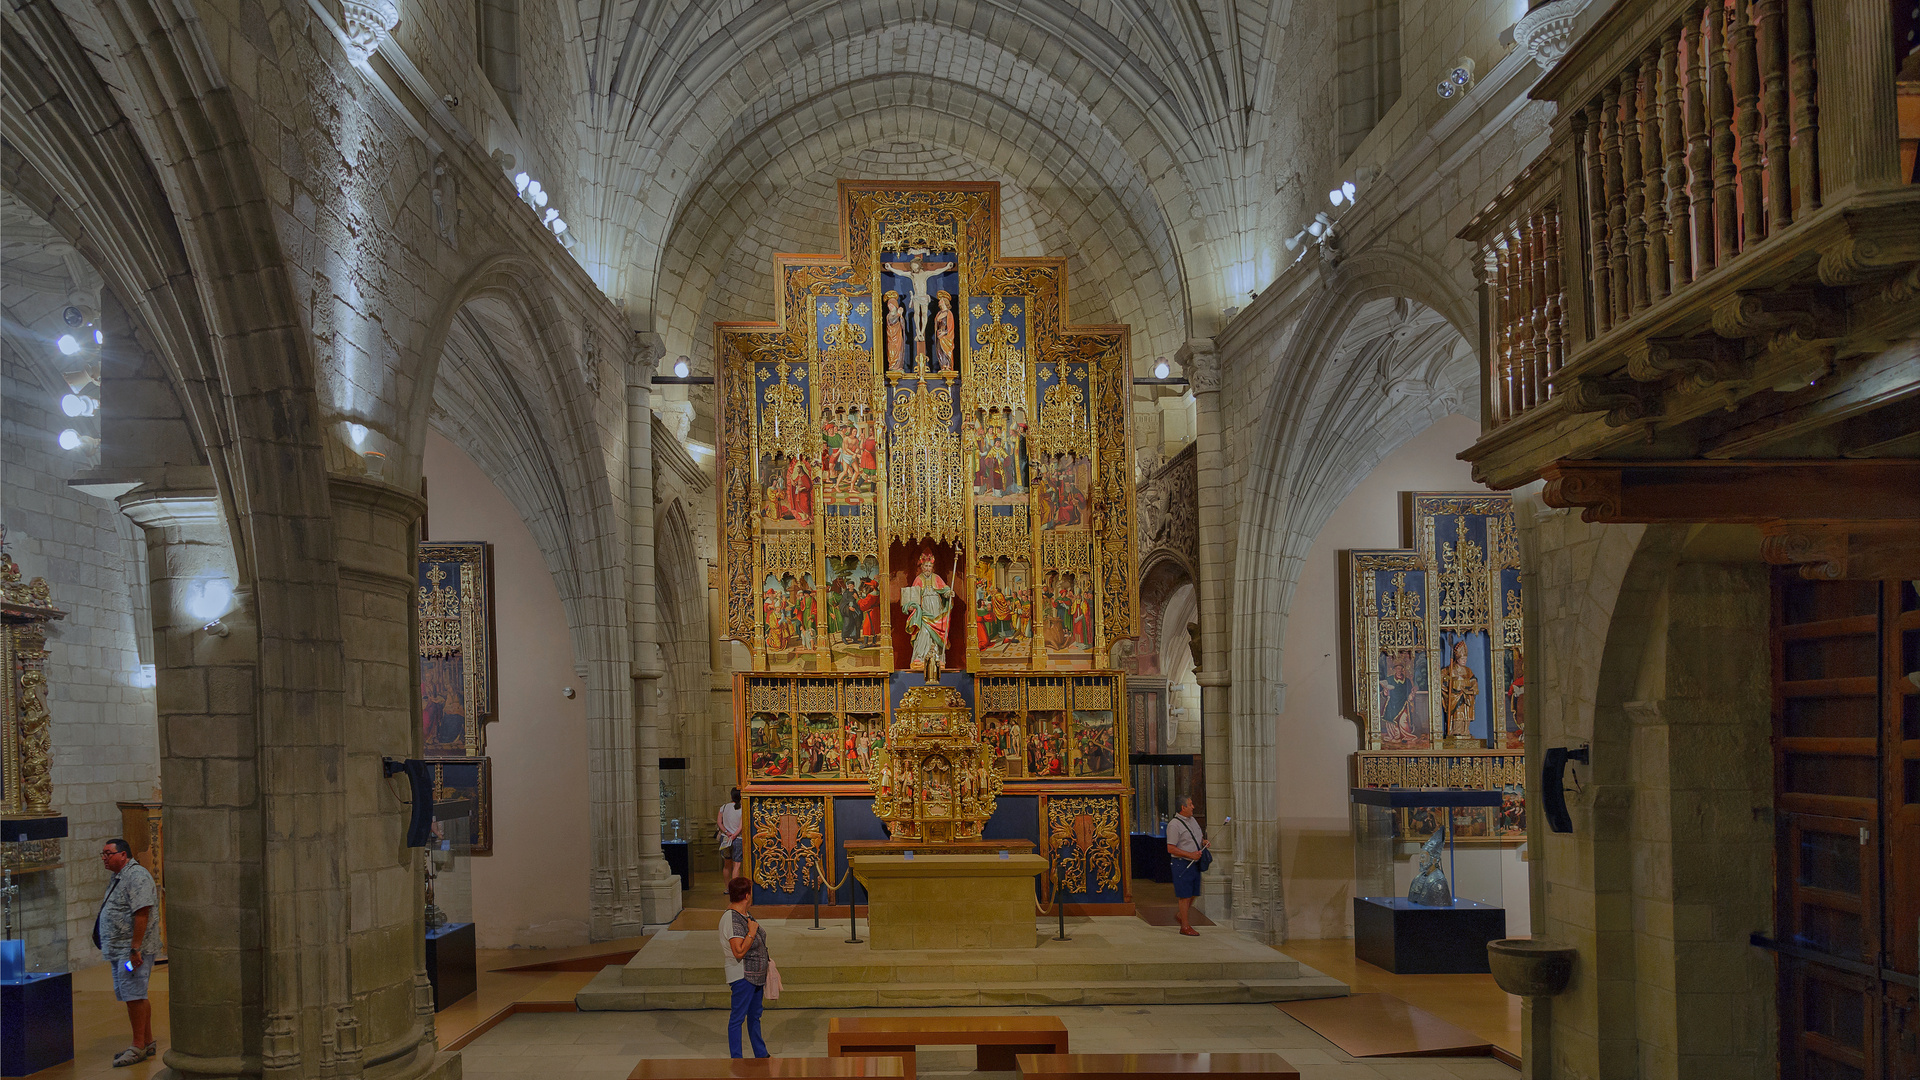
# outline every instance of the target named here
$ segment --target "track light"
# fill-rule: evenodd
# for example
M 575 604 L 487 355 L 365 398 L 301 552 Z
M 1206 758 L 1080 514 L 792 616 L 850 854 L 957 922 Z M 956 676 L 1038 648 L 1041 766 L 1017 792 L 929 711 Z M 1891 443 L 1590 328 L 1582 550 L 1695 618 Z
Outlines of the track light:
M 513 178 L 513 182 L 516 188 L 516 191 L 522 193 L 526 192 L 532 182 L 530 176 L 525 172 L 519 172 Z
M 1162 379 L 1168 378 L 1170 374 L 1170 367 L 1165 358 L 1160 358 L 1156 363 L 1153 369 L 1153 374 L 1155 378 Z
M 690 365 L 686 356 L 680 356 L 673 365 L 673 371 L 675 376 L 681 378 L 687 378 L 690 374 Z

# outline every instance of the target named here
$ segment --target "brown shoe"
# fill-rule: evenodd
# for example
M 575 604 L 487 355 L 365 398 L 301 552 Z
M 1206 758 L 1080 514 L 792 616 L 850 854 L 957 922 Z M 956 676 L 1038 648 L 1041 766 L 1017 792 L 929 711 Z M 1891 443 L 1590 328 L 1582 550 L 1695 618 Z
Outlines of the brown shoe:
M 1199 936 L 1198 931 L 1190 926 L 1182 926 L 1179 932 L 1184 936 Z

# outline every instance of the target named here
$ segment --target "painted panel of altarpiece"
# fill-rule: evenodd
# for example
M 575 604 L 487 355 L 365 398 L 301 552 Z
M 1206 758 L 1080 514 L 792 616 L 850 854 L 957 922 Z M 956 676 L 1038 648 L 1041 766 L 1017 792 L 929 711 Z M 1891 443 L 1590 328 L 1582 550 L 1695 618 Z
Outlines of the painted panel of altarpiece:
M 1344 553 L 1350 711 L 1363 726 L 1365 751 L 1355 756 L 1356 786 L 1449 786 L 1499 789 L 1507 794 L 1503 807 L 1456 810 L 1455 831 L 1460 840 L 1508 840 L 1524 837 L 1523 744 L 1525 717 L 1523 635 L 1518 549 L 1510 495 L 1490 493 L 1415 492 L 1407 496 L 1409 548 L 1354 550 Z M 1435 811 L 1401 813 L 1399 827 L 1403 834 L 1423 839 Z
M 484 753 L 484 725 L 495 717 L 496 699 L 491 544 L 484 542 L 436 542 L 417 545 L 417 594 L 423 757 L 432 758 L 479 756 Z
M 1065 325 L 1066 260 L 999 257 L 999 185 L 841 182 L 841 253 L 775 257 L 775 320 L 716 324 L 720 549 L 727 636 L 748 645 L 753 670 L 735 676 L 736 756 L 745 796 L 774 815 L 746 822 L 757 893 L 766 901 L 794 897 L 802 887 L 814 810 L 775 800 L 816 799 L 827 866 L 839 866 L 833 800 L 864 800 L 899 697 L 934 671 L 967 702 L 1012 801 L 1049 794 L 1109 800 L 1123 828 L 1126 775 L 1118 739 L 1127 726 L 1121 676 L 1107 668 L 1113 645 L 1137 634 L 1137 565 L 1131 426 L 1132 371 L 1127 327 Z M 1123 883 L 1083 890 L 1100 903 L 1124 899 Z M 1037 813 L 1026 830 L 1040 851 L 1053 850 Z

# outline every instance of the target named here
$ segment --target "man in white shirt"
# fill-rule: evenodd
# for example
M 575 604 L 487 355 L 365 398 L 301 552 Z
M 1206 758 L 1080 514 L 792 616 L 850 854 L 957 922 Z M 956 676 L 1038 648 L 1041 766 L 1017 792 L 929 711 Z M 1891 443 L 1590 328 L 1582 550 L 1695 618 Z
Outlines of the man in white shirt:
M 722 804 L 717 815 L 717 828 L 722 865 L 722 882 L 732 882 L 743 860 L 742 813 L 739 788 L 731 789 L 729 801 Z
M 1190 796 L 1180 799 L 1177 815 L 1168 822 L 1166 838 L 1178 908 L 1178 919 L 1181 935 L 1200 936 L 1190 923 L 1190 911 L 1193 899 L 1200 891 L 1200 861 L 1209 844 L 1203 828 L 1194 818 L 1194 801 Z

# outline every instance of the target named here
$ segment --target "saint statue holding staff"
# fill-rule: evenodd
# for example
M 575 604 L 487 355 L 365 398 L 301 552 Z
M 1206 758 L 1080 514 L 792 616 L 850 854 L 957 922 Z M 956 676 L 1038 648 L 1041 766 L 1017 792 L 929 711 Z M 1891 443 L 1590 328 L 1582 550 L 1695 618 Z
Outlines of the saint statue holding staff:
M 937 682 L 948 644 L 953 597 L 953 588 L 935 572 L 933 552 L 925 551 L 920 555 L 918 575 L 911 585 L 902 588 L 900 601 L 913 642 L 911 665 L 924 671 L 929 685 Z

